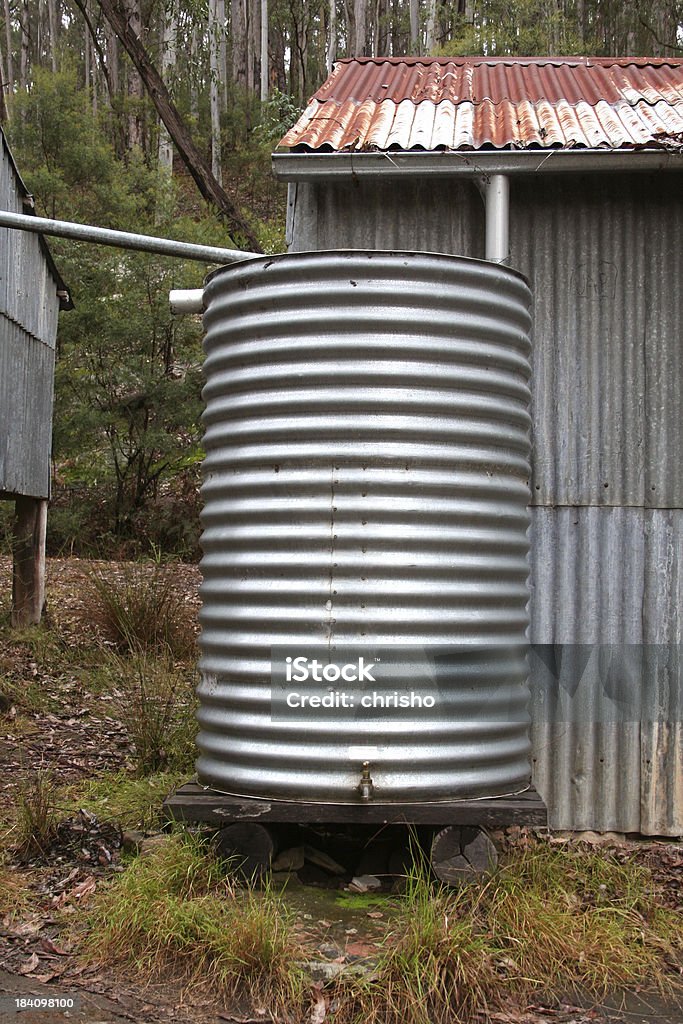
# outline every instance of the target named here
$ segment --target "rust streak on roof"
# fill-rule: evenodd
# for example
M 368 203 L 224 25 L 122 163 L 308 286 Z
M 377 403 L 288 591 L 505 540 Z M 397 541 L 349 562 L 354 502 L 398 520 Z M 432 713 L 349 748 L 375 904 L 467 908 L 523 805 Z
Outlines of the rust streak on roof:
M 458 58 L 405 57 L 344 59 L 337 62 L 329 78 L 316 93 L 295 126 L 282 139 L 280 146 L 298 149 L 355 152 L 392 149 L 407 150 L 552 148 L 631 149 L 646 147 L 683 148 L 683 59 L 626 57 Z

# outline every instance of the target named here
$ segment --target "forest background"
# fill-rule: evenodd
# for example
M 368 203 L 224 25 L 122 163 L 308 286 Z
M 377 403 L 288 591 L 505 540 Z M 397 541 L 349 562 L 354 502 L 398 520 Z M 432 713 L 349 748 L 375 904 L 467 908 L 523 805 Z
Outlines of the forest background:
M 3 0 L 0 34 L 0 118 L 39 215 L 223 246 L 236 245 L 269 253 L 284 251 L 285 189 L 270 176 L 270 152 L 339 57 L 367 55 L 610 55 L 683 56 L 683 0 L 408 0 Z M 168 308 L 168 290 L 201 284 L 202 265 L 53 239 L 50 247 L 77 306 L 59 319 L 48 553 L 122 557 L 154 552 L 197 558 L 199 550 L 199 469 L 201 462 L 201 326 L 197 317 L 172 318 Z M 0 530 L 9 538 L 11 505 L 1 502 Z

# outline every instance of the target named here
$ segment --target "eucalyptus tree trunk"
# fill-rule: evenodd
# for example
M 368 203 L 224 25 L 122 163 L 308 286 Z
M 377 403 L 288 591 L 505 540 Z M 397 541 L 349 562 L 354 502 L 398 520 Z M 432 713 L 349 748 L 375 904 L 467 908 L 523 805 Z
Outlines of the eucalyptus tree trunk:
M 247 21 L 245 0 L 231 0 L 231 31 L 232 53 L 232 76 L 235 84 L 245 86 L 247 82 Z
M 5 74 L 4 59 L 2 51 L 2 45 L 0 42 L 0 123 L 6 123 L 8 114 L 5 93 Z
M 330 74 L 337 54 L 337 17 L 336 0 L 329 0 L 329 11 L 328 36 L 326 54 L 326 63 L 327 73 Z
M 137 69 L 133 66 L 128 68 L 128 85 L 127 89 L 130 108 L 128 119 L 128 148 L 143 147 L 143 133 L 142 118 L 143 88 L 142 79 Z M 124 0 L 128 22 L 134 34 L 140 39 L 142 26 L 140 4 L 140 0 Z
M 170 90 L 172 74 L 176 64 L 177 27 L 177 8 L 175 0 L 171 1 L 163 13 L 163 22 L 161 52 L 161 72 L 164 83 Z M 161 170 L 170 177 L 173 169 L 173 148 L 170 136 L 162 120 L 159 120 L 158 165 Z
M 410 48 L 416 55 L 420 54 L 421 50 L 419 10 L 419 0 L 410 0 Z
M 209 16 L 208 20 L 210 80 L 209 84 L 210 100 L 211 142 L 211 169 L 216 180 L 220 182 L 222 178 L 221 153 L 220 96 L 219 64 L 220 46 L 219 36 L 222 28 L 218 21 L 217 0 L 209 0 Z
M 192 72 L 190 86 L 190 112 L 196 123 L 199 117 L 199 92 L 197 78 L 197 74 Z M 198 30 L 196 24 L 193 24 L 190 37 L 190 63 L 192 69 L 196 68 L 197 64 L 199 44 L 198 43 Z
M 368 4 L 367 0 L 345 0 L 345 8 L 347 25 L 348 51 L 349 57 L 356 57 L 368 55 Z
M 114 101 L 118 95 L 120 87 L 119 70 L 119 59 L 118 38 L 108 22 L 105 23 L 105 48 L 106 62 L 108 70 L 108 85 L 110 102 Z
M 261 0 L 261 34 L 260 57 L 261 86 L 260 93 L 261 102 L 267 101 L 269 94 L 269 33 L 268 10 L 268 0 Z
M 227 39 L 226 16 L 225 0 L 216 0 L 216 19 L 220 29 L 219 36 L 218 58 L 219 70 L 219 99 L 221 114 L 227 110 L 228 100 L 227 57 Z
M 427 0 L 427 16 L 425 38 L 425 48 L 424 53 L 431 54 L 435 48 L 436 36 L 436 0 Z
M 59 23 L 57 7 L 57 0 L 48 0 L 49 45 L 50 49 L 51 69 L 54 74 L 58 69 L 58 62 L 57 58 L 59 41 Z
M 91 72 L 90 61 L 91 51 L 90 36 L 87 24 L 84 24 L 84 83 L 85 109 L 88 110 L 90 99 Z
M 9 0 L 4 0 L 5 32 L 7 55 L 7 76 L 6 83 L 7 87 L 6 104 L 6 108 L 9 115 L 11 104 L 11 98 L 13 94 L 14 82 L 13 44 Z
M 21 34 L 20 55 L 20 78 L 19 82 L 22 92 L 28 91 L 28 84 L 30 53 L 30 16 L 28 0 L 22 0 L 20 11 L 20 30 Z
M 249 93 L 255 93 L 257 80 L 256 67 L 257 56 L 260 52 L 260 0 L 247 0 L 246 4 L 247 28 L 247 76 L 246 83 Z M 249 111 L 246 116 L 249 118 Z

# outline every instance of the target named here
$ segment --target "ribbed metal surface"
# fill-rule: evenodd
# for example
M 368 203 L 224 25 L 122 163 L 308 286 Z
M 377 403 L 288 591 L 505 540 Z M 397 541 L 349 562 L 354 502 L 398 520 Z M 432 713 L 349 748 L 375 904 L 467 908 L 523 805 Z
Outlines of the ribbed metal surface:
M 488 263 L 419 253 L 331 252 L 268 258 L 218 272 L 206 286 L 206 351 L 202 646 L 198 769 L 200 781 L 229 792 L 296 799 L 355 801 L 360 765 L 349 749 L 362 743 L 382 751 L 372 771 L 377 793 L 386 801 L 498 794 L 525 786 L 529 776 L 525 673 L 509 678 L 510 658 L 503 645 L 524 644 L 527 622 L 529 291 L 519 275 Z M 448 720 L 422 711 L 410 721 L 320 722 L 306 730 L 271 720 L 270 647 L 297 642 L 330 646 L 361 643 L 501 645 L 476 683 L 480 700 L 472 702 L 472 679 L 450 679 Z
M 659 672 L 639 672 L 631 677 L 623 666 L 609 690 L 624 697 L 625 710 L 605 715 L 604 676 L 600 677 L 597 651 L 591 655 L 570 705 L 571 715 L 566 714 L 567 689 L 546 687 L 541 664 L 531 659 L 534 781 L 548 803 L 550 825 L 556 827 L 683 835 L 683 689 L 681 683 L 681 645 L 683 637 L 683 511 L 594 507 L 532 510 L 531 580 L 532 606 L 531 640 L 540 643 L 617 645 L 656 645 L 661 666 Z M 565 680 L 575 686 L 579 676 Z M 627 650 L 621 660 L 628 665 Z
M 683 521 L 683 409 L 681 325 L 683 321 L 683 189 L 680 175 L 621 175 L 607 181 L 598 176 L 511 181 L 511 263 L 530 278 L 534 300 L 532 396 L 532 489 L 530 638 L 537 643 L 682 643 Z M 545 694 L 535 668 L 532 672 L 534 782 L 549 806 L 550 819 L 555 827 L 610 829 L 672 835 L 683 835 L 683 779 L 680 693 L 671 692 L 666 677 L 656 682 L 660 721 L 588 724 L 586 720 L 549 726 L 550 710 L 538 703 Z M 421 182 L 299 184 L 292 194 L 292 248 L 347 246 L 365 248 L 408 245 L 419 234 L 421 247 L 480 256 L 483 237 L 483 206 L 474 186 L 464 186 L 455 204 L 451 184 L 431 188 L 431 203 Z M 585 691 L 587 714 L 595 694 Z
M 41 237 L 0 228 L 0 491 L 35 497 L 49 497 L 54 367 L 58 311 L 61 303 L 56 292 L 64 286 L 55 271 Z M 27 194 L 3 135 L 0 130 L 0 204 L 4 210 L 24 213 L 22 200 Z
M 618 149 L 651 146 L 680 147 L 683 143 L 683 59 L 588 58 L 515 59 L 465 58 L 364 58 L 339 61 L 295 125 L 282 139 L 280 146 L 340 151 L 442 149 L 585 147 Z
M 20 327 L 0 314 L 0 490 L 10 493 L 38 497 L 48 497 L 50 493 L 50 461 L 52 426 L 53 382 L 55 353 L 53 349 L 32 338 Z
M 534 446 L 531 501 L 543 505 L 584 505 L 683 508 L 683 464 L 679 454 L 683 440 L 683 351 L 681 327 L 683 320 L 683 179 L 683 175 L 625 176 L 614 179 L 589 178 L 549 182 L 514 182 L 511 218 L 511 262 L 533 281 L 535 338 L 532 406 Z

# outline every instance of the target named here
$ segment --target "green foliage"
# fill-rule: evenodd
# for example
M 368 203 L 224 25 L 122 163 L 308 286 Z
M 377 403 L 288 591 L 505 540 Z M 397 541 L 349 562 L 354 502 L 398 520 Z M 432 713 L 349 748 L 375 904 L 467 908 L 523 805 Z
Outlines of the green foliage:
M 470 19 L 461 15 L 454 17 L 449 40 L 440 47 L 439 53 L 446 56 L 475 55 L 501 56 L 505 55 L 530 56 L 553 54 L 574 54 L 595 52 L 594 40 L 582 40 L 575 14 L 570 15 L 565 8 L 549 0 L 516 0 L 513 17 L 508 0 L 477 0 L 473 3 Z
M 111 538 L 122 538 L 139 547 L 151 539 L 192 555 L 197 545 L 197 467 L 202 455 L 199 420 L 201 409 L 201 329 L 197 318 L 173 319 L 168 306 L 169 289 L 196 284 L 202 273 L 200 266 L 61 240 L 51 245 L 57 262 L 73 293 L 77 309 L 60 318 L 56 375 L 54 450 L 57 515 L 50 547 L 82 550 Z M 177 198 L 172 185 L 133 154 L 124 166 L 107 142 L 100 122 L 84 105 L 72 72 L 49 75 L 37 69 L 32 92 L 17 100 L 23 120 L 15 138 L 16 154 L 42 213 L 124 229 L 226 244 L 218 224 L 208 218 L 199 224 L 177 214 Z
M 253 134 L 256 140 L 260 142 L 265 142 L 272 146 L 276 145 L 280 139 L 296 122 L 302 111 L 301 105 L 291 96 L 275 88 L 268 100 L 261 105 L 261 121 L 255 128 Z

